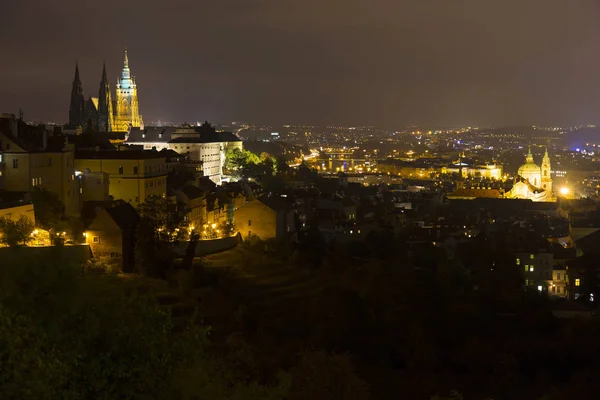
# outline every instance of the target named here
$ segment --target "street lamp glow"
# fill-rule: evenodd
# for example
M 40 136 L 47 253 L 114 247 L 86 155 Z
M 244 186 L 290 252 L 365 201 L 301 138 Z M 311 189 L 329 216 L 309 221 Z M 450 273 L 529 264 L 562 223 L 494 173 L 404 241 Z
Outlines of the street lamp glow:
M 560 190 L 560 194 L 563 195 L 568 195 L 570 191 L 569 190 L 567 187 L 562 187 Z

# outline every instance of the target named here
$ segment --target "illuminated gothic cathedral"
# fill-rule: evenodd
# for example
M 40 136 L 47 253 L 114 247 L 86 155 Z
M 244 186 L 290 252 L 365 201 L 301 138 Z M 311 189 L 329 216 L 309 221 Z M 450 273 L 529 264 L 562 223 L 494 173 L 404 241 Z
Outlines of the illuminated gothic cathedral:
M 108 80 L 105 65 L 103 70 L 98 97 L 90 97 L 85 101 L 83 94 L 83 89 L 79 74 L 78 66 L 76 65 L 70 103 L 68 128 L 107 132 L 127 132 L 133 127 L 144 129 L 142 117 L 139 113 L 139 107 L 136 82 L 130 71 L 127 50 L 125 50 L 124 65 L 121 73 L 121 77 L 117 80 L 115 101 L 113 98 Z

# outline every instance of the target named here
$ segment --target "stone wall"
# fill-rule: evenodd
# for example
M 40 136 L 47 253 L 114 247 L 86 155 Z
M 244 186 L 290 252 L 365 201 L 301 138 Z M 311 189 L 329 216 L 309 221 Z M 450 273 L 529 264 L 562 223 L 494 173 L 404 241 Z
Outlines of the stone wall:
M 231 249 L 237 246 L 242 240 L 240 233 L 231 237 L 209 240 L 199 240 L 196 247 L 195 256 L 199 257 Z M 173 248 L 173 251 L 177 257 L 184 257 L 188 243 L 186 242 Z

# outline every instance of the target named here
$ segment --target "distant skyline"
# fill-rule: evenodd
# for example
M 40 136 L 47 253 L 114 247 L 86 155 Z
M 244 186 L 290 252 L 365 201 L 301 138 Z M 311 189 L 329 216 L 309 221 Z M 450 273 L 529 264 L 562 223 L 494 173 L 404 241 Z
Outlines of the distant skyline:
M 67 122 L 70 89 L 77 60 L 86 97 L 97 96 L 104 61 L 113 90 L 122 66 L 124 48 L 128 49 L 132 74 L 136 76 L 139 92 L 140 111 L 146 121 L 244 121 L 267 124 L 364 125 L 395 127 L 415 125 L 428 126 L 576 125 L 600 122 L 600 3 L 592 0 L 344 0 L 200 0 L 195 2 L 146 0 L 87 2 L 68 0 L 47 4 L 32 0 L 22 0 L 3 4 L 3 22 L 0 26 L 3 43 L 0 67 L 0 112 L 17 113 L 21 107 L 27 120 Z

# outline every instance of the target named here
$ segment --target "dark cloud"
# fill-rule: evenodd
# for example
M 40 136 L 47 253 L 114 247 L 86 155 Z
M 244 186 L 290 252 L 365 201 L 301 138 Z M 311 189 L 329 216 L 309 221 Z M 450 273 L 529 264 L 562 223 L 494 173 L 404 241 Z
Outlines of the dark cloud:
M 600 118 L 600 28 L 597 22 L 600 4 L 592 0 L 283 0 L 125 1 L 108 0 L 101 2 L 20 0 L 4 5 L 0 35 L 4 38 L 0 66 L 0 111 L 16 111 L 20 106 L 31 119 L 65 121 L 74 64 L 78 59 L 86 95 L 94 95 L 98 90 L 103 60 L 107 63 L 110 81 L 115 82 L 122 63 L 123 49 L 128 46 L 132 70 L 138 81 L 141 110 L 146 120 L 245 120 L 259 122 L 291 122 L 396 125 L 413 124 L 484 124 L 597 122 Z

